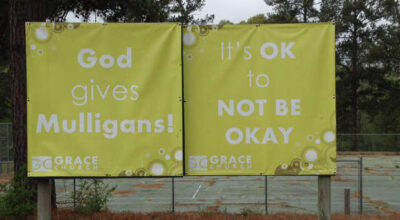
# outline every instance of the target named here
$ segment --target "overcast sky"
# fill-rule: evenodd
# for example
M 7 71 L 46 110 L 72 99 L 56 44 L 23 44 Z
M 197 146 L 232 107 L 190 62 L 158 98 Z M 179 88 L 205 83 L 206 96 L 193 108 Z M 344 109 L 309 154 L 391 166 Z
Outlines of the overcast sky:
M 264 14 L 273 10 L 265 4 L 263 0 L 206 0 L 204 6 L 201 11 L 194 12 L 195 17 L 200 18 L 204 17 L 207 14 L 211 15 L 212 14 L 216 15 L 213 24 L 217 24 L 223 19 L 232 21 L 234 23 L 238 23 L 243 20 L 247 20 L 248 18 L 261 13 Z M 75 13 L 69 12 L 66 18 L 67 22 L 79 22 L 82 20 L 75 18 Z M 91 16 L 89 22 L 95 22 L 94 16 Z M 103 22 L 102 18 L 97 18 L 96 21 L 99 22 Z
M 220 22 L 220 20 L 224 19 L 232 21 L 233 23 L 237 23 L 243 20 L 247 20 L 248 18 L 258 14 L 263 13 L 271 12 L 272 9 L 265 4 L 263 0 L 206 0 L 205 5 L 201 11 L 195 13 L 196 17 L 203 17 L 207 14 L 214 14 L 215 16 L 214 23 L 216 24 Z

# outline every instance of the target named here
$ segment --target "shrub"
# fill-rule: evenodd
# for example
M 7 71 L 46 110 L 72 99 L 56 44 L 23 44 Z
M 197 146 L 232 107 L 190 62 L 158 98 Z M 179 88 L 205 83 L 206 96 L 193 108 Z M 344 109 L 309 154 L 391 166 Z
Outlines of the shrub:
M 110 188 L 109 184 L 105 184 L 102 180 L 96 179 L 84 179 L 79 181 L 77 189 L 72 195 L 72 199 L 76 202 L 75 210 L 82 213 L 86 214 L 90 214 L 96 212 L 103 211 L 106 207 L 106 203 L 107 203 L 112 192 L 115 190 L 116 186 Z
M 36 188 L 32 187 L 33 185 L 29 183 L 27 176 L 27 170 L 26 165 L 17 171 L 12 182 L 10 184 L 2 185 L 0 187 L 2 193 L 0 196 L 0 217 L 10 216 L 14 216 L 16 217 L 21 216 L 25 216 L 33 214 L 35 210 L 36 206 Z

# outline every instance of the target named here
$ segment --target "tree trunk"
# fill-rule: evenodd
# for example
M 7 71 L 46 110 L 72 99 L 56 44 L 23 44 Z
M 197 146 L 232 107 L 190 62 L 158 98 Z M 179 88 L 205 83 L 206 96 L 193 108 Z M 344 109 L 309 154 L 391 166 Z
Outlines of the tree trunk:
M 12 109 L 13 135 L 14 165 L 14 171 L 16 171 L 27 164 L 27 129 L 26 124 L 27 120 L 26 113 L 26 63 L 25 38 L 25 22 L 30 21 L 44 21 L 45 17 L 45 4 L 44 0 L 37 0 L 33 1 L 27 0 L 9 0 L 9 11 L 10 33 L 10 65 Z
M 357 92 L 359 85 L 359 76 L 360 78 L 358 71 L 358 46 L 359 48 L 358 41 L 358 37 L 357 33 L 358 27 L 356 24 L 357 18 L 357 14 L 354 10 L 354 19 L 352 35 L 352 59 L 351 57 L 352 63 L 352 68 L 351 87 L 351 91 L 352 99 L 351 103 L 352 107 L 352 116 L 353 124 L 352 129 L 353 137 L 353 141 L 352 145 L 351 150 L 354 151 L 358 150 L 358 137 L 357 135 L 359 131 L 359 122 L 358 99 L 358 92 Z

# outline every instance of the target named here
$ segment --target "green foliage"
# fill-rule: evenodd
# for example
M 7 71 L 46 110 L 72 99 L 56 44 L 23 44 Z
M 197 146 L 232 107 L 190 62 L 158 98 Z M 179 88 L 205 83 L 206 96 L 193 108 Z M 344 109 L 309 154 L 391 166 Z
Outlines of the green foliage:
M 396 0 L 327 0 L 319 1 L 307 0 L 303 1 L 291 0 L 265 0 L 266 4 L 273 7 L 274 11 L 267 16 L 269 23 L 321 22 L 335 22 L 336 31 L 336 81 L 337 129 L 338 133 L 400 133 L 400 127 L 400 82 L 400 35 L 400 2 Z M 348 148 L 344 150 L 363 150 L 363 140 L 354 135 Z M 399 150 L 397 138 L 391 143 L 392 147 L 385 150 Z M 383 143 L 379 139 L 377 143 Z
M 76 203 L 75 210 L 82 213 L 86 214 L 90 214 L 94 212 L 98 212 L 102 211 L 106 209 L 106 205 L 110 197 L 112 192 L 116 189 L 116 186 L 110 188 L 109 184 L 105 184 L 102 180 L 98 179 L 92 179 L 88 180 L 84 179 L 79 182 L 77 190 L 73 193 L 72 198 Z
M 1 191 L 5 193 L 0 196 L 0 217 L 11 216 L 16 217 L 20 217 L 29 215 L 33 214 L 36 207 L 36 191 L 31 185 L 28 180 L 27 175 L 27 171 L 26 167 L 22 167 L 15 175 L 13 181 L 9 184 L 1 186 Z
M 269 23 L 269 21 L 267 17 L 263 14 L 259 14 L 257 15 L 256 15 L 252 17 L 251 17 L 247 20 L 247 24 L 264 24 Z
M 222 19 L 219 23 L 219 25 L 228 25 L 226 24 L 231 25 L 234 23 L 228 20 Z
M 301 0 L 303 1 L 295 0 L 264 0 L 267 5 L 274 7 L 274 12 L 268 14 L 268 17 L 271 23 L 286 23 L 309 22 L 316 18 L 318 11 L 315 7 L 316 3 L 312 0 Z
M 242 208 L 240 214 L 243 215 L 245 217 L 249 216 L 250 215 L 261 215 L 262 213 L 261 211 L 252 209 L 250 208 Z

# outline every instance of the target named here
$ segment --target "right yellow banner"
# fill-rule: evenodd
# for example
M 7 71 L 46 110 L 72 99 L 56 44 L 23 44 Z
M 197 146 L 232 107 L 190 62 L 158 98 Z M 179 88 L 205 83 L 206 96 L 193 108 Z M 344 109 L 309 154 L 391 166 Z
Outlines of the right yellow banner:
M 193 25 L 184 27 L 183 34 L 184 55 L 185 131 L 186 175 L 331 175 L 336 173 L 336 126 L 335 103 L 335 46 L 334 25 L 330 22 L 309 24 L 232 25 L 218 26 L 201 26 Z

